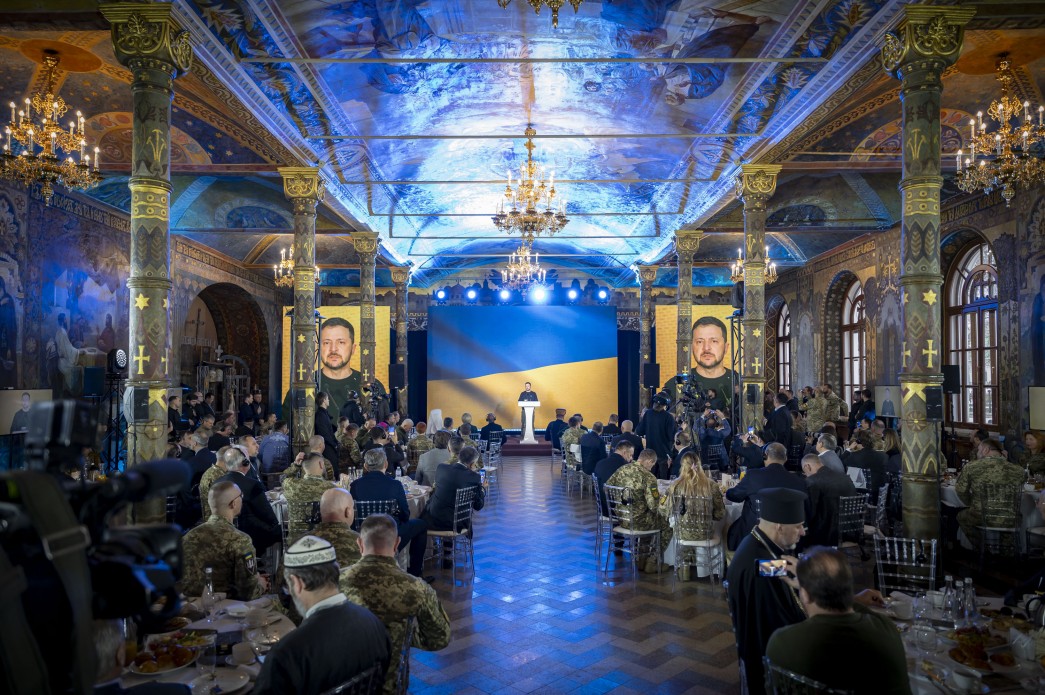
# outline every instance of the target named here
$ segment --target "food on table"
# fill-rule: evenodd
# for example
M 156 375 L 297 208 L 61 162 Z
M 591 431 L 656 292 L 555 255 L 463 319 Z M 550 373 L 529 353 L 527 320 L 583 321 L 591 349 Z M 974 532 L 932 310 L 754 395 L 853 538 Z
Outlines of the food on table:
M 976 648 L 984 650 L 997 648 L 1007 644 L 1007 640 L 1003 637 L 993 633 L 987 628 L 967 627 L 963 627 L 946 633 L 947 638 L 957 642 L 960 647 L 965 647 Z
M 147 648 L 137 654 L 133 661 L 134 667 L 138 672 L 148 674 L 162 673 L 185 666 L 195 659 L 200 648 L 208 644 L 213 638 L 213 633 L 198 631 L 180 631 L 172 634 L 154 638 L 148 643 Z
M 981 649 L 972 648 L 967 646 L 961 646 L 950 649 L 948 653 L 951 659 L 960 664 L 981 671 L 991 671 L 993 670 L 987 658 L 986 652 Z
M 169 619 L 161 628 L 159 632 L 171 632 L 179 630 L 188 626 L 192 622 L 188 617 L 180 616 Z
M 1006 652 L 998 652 L 990 655 L 989 660 L 991 663 L 1004 668 L 1012 668 L 1016 666 L 1016 660 L 1012 653 Z

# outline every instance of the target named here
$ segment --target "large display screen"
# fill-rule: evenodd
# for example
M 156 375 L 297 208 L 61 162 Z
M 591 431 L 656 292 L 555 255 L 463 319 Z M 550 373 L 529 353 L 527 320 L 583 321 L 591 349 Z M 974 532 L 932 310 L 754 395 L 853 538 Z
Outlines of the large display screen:
M 529 381 L 540 402 L 533 421 L 538 429 L 554 418 L 556 408 L 566 408 L 568 416 L 580 412 L 588 426 L 597 420 L 605 422 L 609 414 L 616 413 L 618 400 L 616 308 L 612 307 L 543 306 L 435 307 L 429 309 L 428 340 L 428 405 L 459 422 L 461 413 L 472 413 L 474 423 L 481 427 L 488 412 L 494 412 L 500 425 L 513 429 L 521 426 L 521 412 L 517 404 L 525 383 Z

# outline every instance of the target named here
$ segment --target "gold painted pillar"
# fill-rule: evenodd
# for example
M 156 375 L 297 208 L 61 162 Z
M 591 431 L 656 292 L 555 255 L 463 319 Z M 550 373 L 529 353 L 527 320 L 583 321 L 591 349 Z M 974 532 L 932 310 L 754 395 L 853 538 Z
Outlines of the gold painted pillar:
M 316 167 L 280 167 L 278 171 L 282 177 L 285 195 L 293 205 L 294 221 L 294 237 L 292 254 L 294 262 L 294 305 L 291 329 L 292 350 L 290 406 L 293 414 L 293 444 L 295 452 L 307 451 L 309 438 L 314 434 L 318 338 L 315 317 L 316 261 L 316 225 L 317 207 L 323 196 L 324 183 Z
M 406 417 L 408 409 L 408 392 L 405 376 L 407 369 L 408 337 L 408 287 L 410 276 L 410 267 L 391 267 L 391 275 L 396 291 L 396 338 L 395 363 L 402 366 L 404 374 L 404 385 L 399 391 L 397 405 L 402 417 Z
M 942 452 L 937 424 L 926 422 L 926 388 L 941 387 L 941 305 L 940 238 L 941 140 L 940 107 L 943 71 L 959 57 L 963 40 L 963 27 L 976 14 L 973 8 L 906 5 L 896 31 L 884 35 L 881 58 L 886 71 L 901 80 L 902 138 L 902 177 L 899 186 L 903 203 L 900 247 L 902 308 L 904 328 L 900 379 L 902 398 L 903 517 L 906 537 L 938 538 L 940 525 L 938 472 Z
M 741 357 L 741 398 L 743 404 L 741 426 L 761 429 L 765 383 L 765 263 L 765 234 L 766 204 L 775 191 L 780 165 L 765 165 L 743 164 L 735 183 L 736 196 L 744 203 L 745 254 L 743 266 L 744 280 L 744 311 L 742 320 Z M 753 386 L 756 395 L 750 399 L 749 390 Z
M 124 3 L 100 5 L 103 16 L 110 22 L 115 55 L 132 73 L 132 158 L 129 185 L 131 196 L 130 272 L 127 284 L 130 296 L 129 345 L 131 360 L 127 387 L 134 392 L 133 403 L 147 402 L 147 413 L 134 406 L 125 413 L 128 423 L 128 465 L 163 458 L 168 437 L 167 393 L 170 386 L 170 309 L 172 284 L 170 270 L 170 129 L 173 80 L 187 71 L 191 65 L 192 50 L 188 34 L 172 18 L 169 4 Z M 165 503 L 161 497 L 135 506 L 135 520 L 141 523 L 156 523 L 165 521 Z
M 367 383 L 376 378 L 375 352 L 376 348 L 375 316 L 376 312 L 376 286 L 375 282 L 378 239 L 377 233 L 356 231 L 351 236 L 354 247 L 359 256 L 360 268 L 360 330 L 359 345 L 361 352 L 361 361 L 362 383 Z
M 640 360 L 639 383 L 639 400 L 640 410 L 650 406 L 650 392 L 644 385 L 644 376 L 647 365 L 652 364 L 651 335 L 653 320 L 652 287 L 657 275 L 658 266 L 644 265 L 638 265 L 637 269 L 640 281 L 640 304 L 639 308 L 640 330 L 640 339 L 639 352 Z
M 677 299 L 677 347 L 676 374 L 685 374 L 691 371 L 690 347 L 692 342 L 692 287 L 693 255 L 698 249 L 704 234 L 702 230 L 677 230 L 675 244 L 678 266 Z M 673 395 L 677 401 L 680 390 L 676 385 Z M 671 376 L 669 372 L 665 381 Z

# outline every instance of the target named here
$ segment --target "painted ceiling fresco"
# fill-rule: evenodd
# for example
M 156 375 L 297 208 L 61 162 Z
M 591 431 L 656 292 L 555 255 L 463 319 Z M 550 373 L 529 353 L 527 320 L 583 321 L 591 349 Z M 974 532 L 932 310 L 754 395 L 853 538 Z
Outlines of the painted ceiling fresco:
M 705 228 L 694 281 L 711 286 L 729 282 L 718 265 L 734 257 L 744 221 L 731 184 L 741 162 L 775 162 L 785 165 L 768 216 L 770 256 L 784 266 L 797 265 L 848 240 L 889 228 L 899 220 L 899 84 L 877 64 L 879 36 L 894 24 L 903 3 L 898 0 L 585 0 L 578 13 L 564 8 L 557 30 L 520 0 L 503 11 L 495 0 L 174 0 L 178 20 L 192 32 L 196 55 L 193 72 L 176 82 L 172 140 L 172 230 L 249 265 L 264 266 L 290 241 L 291 217 L 274 167 L 318 163 L 329 183 L 319 218 L 318 262 L 333 269 L 357 262 L 347 234 L 357 228 L 381 233 L 383 263 L 413 263 L 415 286 L 443 284 L 460 270 L 496 265 L 519 244 L 490 222 L 510 170 L 526 160 L 523 131 L 530 123 L 537 131 L 535 158 L 554 174 L 571 222 L 557 237 L 539 240 L 536 248 L 553 268 L 580 270 L 613 285 L 633 284 L 635 262 L 671 262 L 673 233 L 680 228 Z M 116 63 L 106 30 L 26 31 L 0 33 L 0 104 L 20 99 L 39 68 L 39 51 L 47 41 L 60 43 L 69 70 L 62 75 L 62 96 L 85 109 L 111 177 L 90 194 L 109 205 L 127 210 L 126 172 L 130 146 L 129 73 Z M 963 56 L 944 79 L 944 152 L 961 147 L 961 124 L 997 94 L 993 71 L 999 52 L 1009 52 L 1023 97 L 1040 104 L 1045 87 L 1045 14 L 1012 20 L 982 4 L 967 32 Z M 665 269 L 657 284 L 675 281 Z

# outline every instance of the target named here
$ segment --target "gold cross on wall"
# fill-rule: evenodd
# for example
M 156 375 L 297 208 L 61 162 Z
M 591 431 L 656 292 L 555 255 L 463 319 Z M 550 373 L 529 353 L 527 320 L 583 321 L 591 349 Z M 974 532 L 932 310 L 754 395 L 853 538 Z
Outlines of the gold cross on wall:
M 927 356 L 927 368 L 934 368 L 933 361 L 933 357 L 937 355 L 939 352 L 933 349 L 934 340 L 929 339 L 931 340 L 927 340 L 928 348 L 921 351 L 923 355 Z
M 138 351 L 138 355 L 133 358 L 138 361 L 138 375 L 144 375 L 144 364 L 150 362 L 150 357 L 145 355 L 145 345 L 139 345 Z
M 298 371 L 298 380 L 299 382 L 304 380 L 304 373 L 306 368 L 303 362 L 299 364 Z
M 902 367 L 906 369 L 907 365 L 907 360 L 911 355 L 911 351 L 906 348 L 906 341 L 903 341 L 902 345 L 903 349 L 902 354 Z

